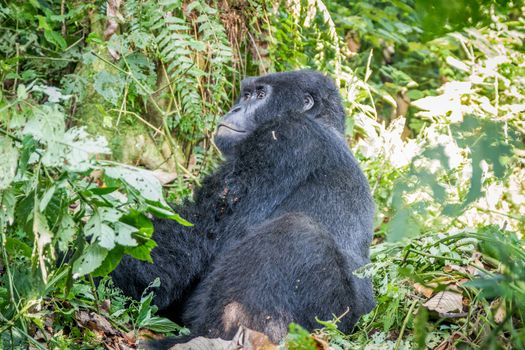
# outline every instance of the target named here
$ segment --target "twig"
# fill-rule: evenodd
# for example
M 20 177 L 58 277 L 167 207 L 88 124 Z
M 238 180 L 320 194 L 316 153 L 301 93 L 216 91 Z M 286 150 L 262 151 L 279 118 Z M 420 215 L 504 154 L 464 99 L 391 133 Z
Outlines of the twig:
M 146 120 L 136 113 L 131 111 L 123 110 L 118 110 L 114 108 L 112 109 L 110 109 L 110 111 L 122 113 L 131 115 L 138 119 L 156 132 L 161 135 L 165 137 L 165 132 L 160 129 L 156 127 L 152 124 Z

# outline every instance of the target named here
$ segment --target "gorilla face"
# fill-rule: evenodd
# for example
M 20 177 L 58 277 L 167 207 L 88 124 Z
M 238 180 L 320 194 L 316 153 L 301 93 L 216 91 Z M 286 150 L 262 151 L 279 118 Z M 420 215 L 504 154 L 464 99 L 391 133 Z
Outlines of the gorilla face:
M 267 105 L 272 93 L 272 88 L 268 85 L 258 85 L 253 88 L 242 82 L 241 95 L 238 101 L 228 113 L 220 120 L 215 137 L 215 142 L 221 151 L 225 154 L 230 153 L 236 144 L 245 139 L 256 129 L 257 125 L 256 118 L 257 112 Z
M 217 146 L 225 156 L 233 154 L 236 146 L 245 139 L 262 124 L 275 118 L 284 117 L 289 112 L 306 112 L 314 108 L 315 102 L 311 94 L 305 91 L 299 86 L 290 86 L 289 75 L 293 73 L 277 73 L 258 78 L 246 78 L 241 84 L 241 93 L 237 102 L 229 112 L 220 120 L 214 140 Z

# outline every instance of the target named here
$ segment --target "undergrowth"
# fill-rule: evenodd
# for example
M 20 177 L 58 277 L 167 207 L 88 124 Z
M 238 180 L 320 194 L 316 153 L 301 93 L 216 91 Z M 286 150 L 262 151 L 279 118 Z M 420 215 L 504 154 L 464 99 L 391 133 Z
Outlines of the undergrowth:
M 378 306 L 368 315 L 364 316 L 351 336 L 337 331 L 338 314 L 331 320 L 319 320 L 319 330 L 311 334 L 294 324 L 285 343 L 289 349 L 473 349 L 525 348 L 525 241 L 525 146 L 525 63 L 523 2 L 465 1 L 431 3 L 417 0 L 381 1 L 215 1 L 145 0 L 115 1 L 0 1 L 0 348 L 134 348 L 139 338 L 187 331 L 159 316 L 151 303 L 156 283 L 143 293 L 141 301 L 131 301 L 113 287 L 108 274 L 126 254 L 145 261 L 157 243 L 152 240 L 151 216 L 167 217 L 189 225 L 169 208 L 165 199 L 181 203 L 220 160 L 212 136 L 218 119 L 232 104 L 241 78 L 288 69 L 314 68 L 334 77 L 340 89 L 348 116 L 345 135 L 370 182 L 377 208 L 372 263 L 355 273 L 373 278 Z

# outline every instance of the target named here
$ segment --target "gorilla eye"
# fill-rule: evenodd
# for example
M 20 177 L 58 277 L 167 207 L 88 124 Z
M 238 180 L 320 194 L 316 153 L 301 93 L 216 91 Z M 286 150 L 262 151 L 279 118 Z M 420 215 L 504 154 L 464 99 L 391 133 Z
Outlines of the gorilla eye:
M 245 92 L 243 95 L 243 99 L 246 100 L 250 98 L 251 97 L 251 93 L 249 92 Z
M 259 100 L 260 99 L 264 98 L 266 95 L 266 93 L 264 89 L 259 89 L 258 91 L 257 89 L 256 96 Z

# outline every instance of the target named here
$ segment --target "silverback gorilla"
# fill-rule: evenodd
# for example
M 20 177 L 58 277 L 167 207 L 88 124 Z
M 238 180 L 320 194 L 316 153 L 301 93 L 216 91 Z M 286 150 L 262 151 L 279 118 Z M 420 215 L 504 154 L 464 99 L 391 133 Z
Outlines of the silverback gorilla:
M 338 91 L 332 80 L 317 72 L 304 70 L 244 79 L 239 100 L 220 122 L 214 140 L 226 159 L 215 173 L 207 177 L 190 202 L 175 210 L 195 225 L 189 229 L 169 220 L 154 220 L 154 238 L 158 245 L 152 252 L 153 265 L 126 257 L 112 274 L 114 282 L 128 295 L 138 299 L 144 290 L 157 276 L 162 281 L 154 303 L 168 316 L 181 321 L 191 329 L 193 335 L 231 339 L 240 325 L 265 333 L 276 343 L 286 335 L 288 323 L 295 322 L 310 330 L 316 327 L 316 317 L 325 320 L 349 311 L 339 324 L 341 331 L 349 332 L 359 317 L 372 309 L 375 303 L 370 280 L 356 277 L 351 272 L 369 262 L 374 206 L 367 181 L 343 138 L 345 114 Z

